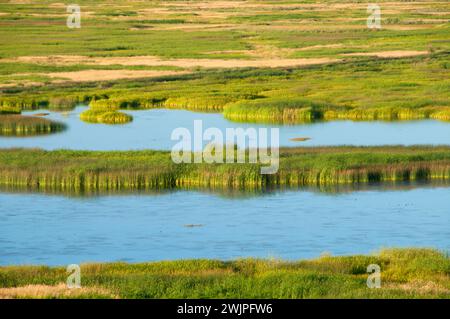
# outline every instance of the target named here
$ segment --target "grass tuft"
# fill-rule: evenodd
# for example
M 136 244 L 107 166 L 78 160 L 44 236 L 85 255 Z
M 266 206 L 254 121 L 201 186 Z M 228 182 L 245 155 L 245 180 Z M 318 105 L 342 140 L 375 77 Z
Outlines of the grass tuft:
M 31 116 L 15 115 L 0 115 L 0 135 L 17 136 L 37 135 L 55 133 L 63 130 L 66 128 L 65 124 L 61 123 L 38 117 Z

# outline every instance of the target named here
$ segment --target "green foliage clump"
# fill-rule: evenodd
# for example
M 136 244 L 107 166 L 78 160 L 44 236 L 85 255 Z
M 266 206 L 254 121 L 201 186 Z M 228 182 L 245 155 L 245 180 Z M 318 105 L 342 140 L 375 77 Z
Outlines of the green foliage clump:
M 47 134 L 56 132 L 61 131 L 65 129 L 65 124 L 57 122 L 46 119 L 30 116 L 14 115 L 0 115 L 0 135 L 23 136 L 30 135 L 34 135 Z
M 327 103 L 318 103 L 302 98 L 286 98 L 272 97 L 270 98 L 242 101 L 226 105 L 223 113 L 225 118 L 236 121 L 288 123 L 295 123 L 308 122 L 323 119 L 326 111 L 332 109 L 339 108 Z
M 0 115 L 9 114 L 21 114 L 21 109 L 19 107 L 7 106 L 0 106 Z
M 92 108 L 82 112 L 80 115 L 80 119 L 84 121 L 92 123 L 115 124 L 124 124 L 132 121 L 132 116 L 128 114 L 120 112 L 113 110 L 109 110 L 105 108 Z

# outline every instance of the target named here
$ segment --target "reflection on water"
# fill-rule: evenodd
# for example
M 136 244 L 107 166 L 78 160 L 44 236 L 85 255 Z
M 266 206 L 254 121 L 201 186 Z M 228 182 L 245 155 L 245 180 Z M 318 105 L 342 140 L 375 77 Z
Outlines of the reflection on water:
M 14 194 L 31 194 L 36 193 L 48 195 L 58 195 L 70 197 L 86 197 L 109 196 L 143 195 L 154 196 L 187 191 L 209 194 L 231 199 L 241 199 L 265 196 L 269 196 L 281 191 L 306 191 L 332 195 L 363 191 L 399 191 L 412 190 L 418 188 L 429 188 L 450 187 L 450 180 L 443 180 L 438 179 L 434 180 L 391 181 L 345 184 L 340 184 L 309 186 L 299 186 L 277 185 L 264 186 L 260 188 L 224 188 L 220 187 L 214 188 L 208 187 L 182 186 L 170 189 L 166 188 L 156 189 L 90 189 L 86 190 L 82 189 L 69 189 L 63 190 L 52 187 L 46 188 L 42 187 L 38 188 L 26 186 L 14 185 L 0 185 L 0 192 Z
M 170 150 L 176 142 L 170 139 L 173 129 L 180 127 L 185 127 L 193 131 L 193 120 L 203 120 L 203 130 L 209 127 L 216 127 L 225 132 L 226 128 L 245 128 L 280 127 L 280 146 L 365 145 L 402 144 L 406 145 L 427 144 L 450 144 L 450 124 L 432 120 L 393 122 L 383 122 L 379 121 L 369 122 L 335 121 L 301 125 L 283 126 L 264 124 L 237 123 L 226 120 L 221 114 L 213 113 L 201 113 L 182 110 L 175 110 L 157 109 L 126 112 L 133 115 L 133 122 L 122 125 L 90 124 L 79 120 L 79 114 L 87 107 L 78 107 L 71 111 L 60 113 L 45 111 L 50 113 L 47 118 L 67 123 L 68 127 L 66 131 L 54 135 L 22 138 L 6 138 L 0 137 L 0 147 L 37 147 L 47 149 L 118 150 L 143 149 L 161 149 Z M 312 138 L 302 142 L 291 141 L 291 138 Z M 41 113 L 42 109 L 31 112 L 25 112 L 24 114 Z
M 90 261 L 143 261 L 186 258 L 214 258 L 227 259 L 245 256 L 266 257 L 277 257 L 291 259 L 315 257 L 326 251 L 336 255 L 369 253 L 382 247 L 409 246 L 432 247 L 445 250 L 450 250 L 450 219 L 449 188 L 421 188 L 412 190 L 382 191 L 368 190 L 363 192 L 343 193 L 331 196 L 316 192 L 272 192 L 270 196 L 243 198 L 235 200 L 204 193 L 183 191 L 152 196 L 136 195 L 87 197 L 50 196 L 41 194 L 0 194 L 0 264 L 66 264 Z M 202 227 L 185 227 L 190 224 Z

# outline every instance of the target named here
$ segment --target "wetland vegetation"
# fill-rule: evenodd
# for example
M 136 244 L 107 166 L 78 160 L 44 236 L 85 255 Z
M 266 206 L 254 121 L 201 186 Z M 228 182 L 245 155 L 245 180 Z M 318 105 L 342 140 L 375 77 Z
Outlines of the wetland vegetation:
M 374 31 L 365 27 L 367 2 L 288 2 L 281 4 L 265 3 L 256 13 L 252 2 L 240 5 L 237 13 L 233 2 L 198 8 L 198 12 L 180 3 L 132 3 L 131 15 L 119 15 L 100 5 L 82 0 L 80 4 L 91 12 L 83 17 L 83 29 L 66 31 L 64 23 L 65 12 L 62 8 L 44 3 L 23 6 L 7 4 L 0 5 L 1 37 L 6 40 L 0 51 L 0 104 L 2 108 L 32 109 L 45 107 L 56 108 L 71 108 L 77 103 L 89 103 L 94 107 L 121 109 L 139 109 L 159 107 L 221 112 L 229 119 L 240 121 L 286 123 L 298 123 L 326 119 L 377 120 L 436 119 L 448 121 L 450 117 L 449 90 L 449 25 L 445 2 L 418 1 L 411 4 L 400 2 L 385 3 L 390 10 L 383 14 L 383 29 Z M 98 122 L 121 123 L 131 120 L 128 116 L 114 112 L 100 117 L 97 110 L 85 113 L 83 119 Z M 46 26 L 30 32 L 28 24 Z M 102 81 L 97 75 L 114 73 L 116 77 L 109 76 Z M 155 71 L 154 75 L 140 75 L 141 71 Z M 147 19 L 156 13 L 159 19 Z M 41 42 L 34 41 L 37 33 Z M 89 44 L 95 40 L 95 49 Z
M 116 124 L 123 124 L 132 121 L 132 117 L 130 115 L 120 112 L 112 110 L 95 108 L 96 109 L 89 109 L 85 111 L 80 114 L 80 119 L 87 122 L 93 123 Z
M 65 124 L 49 120 L 44 118 L 32 116 L 14 115 L 0 115 L 0 136 L 27 136 L 47 134 L 53 133 L 61 131 L 65 129 Z
M 385 249 L 376 254 L 365 256 L 361 255 L 336 257 L 327 255 L 312 260 L 286 261 L 275 259 L 243 259 L 230 261 L 210 260 L 182 260 L 132 264 L 120 262 L 113 263 L 81 264 L 82 282 L 82 289 L 69 289 L 64 285 L 67 275 L 65 267 L 29 266 L 0 266 L 0 298 L 285 298 L 289 299 L 306 298 L 447 298 L 450 293 L 450 260 L 447 254 L 435 250 L 414 248 L 412 249 Z M 379 264 L 382 270 L 381 289 L 367 289 L 367 267 L 371 264 Z
M 92 123 L 123 124 L 132 121 L 132 116 L 122 111 L 163 108 L 222 113 L 226 119 L 239 122 L 294 124 L 341 119 L 357 121 L 430 119 L 450 121 L 450 10 L 448 1 L 377 1 L 382 9 L 381 30 L 368 29 L 366 25 L 368 1 L 212 1 L 208 2 L 158 1 L 150 2 L 115 0 L 108 3 L 80 0 L 82 28 L 69 30 L 66 25 L 67 13 L 65 4 L 46 1 L 5 1 L 0 4 L 0 134 L 19 136 L 53 133 L 64 129 L 64 125 L 42 117 L 20 115 L 23 110 L 45 109 L 67 111 L 79 104 L 90 105 L 80 116 L 80 120 Z M 119 262 L 82 265 L 83 289 L 69 292 L 64 285 L 67 275 L 64 267 L 30 266 L 0 266 L 0 298 L 386 298 L 448 298 L 450 294 L 450 265 L 448 253 L 430 249 L 387 249 L 370 256 L 325 256 L 312 260 L 295 261 L 246 259 L 225 261 L 213 260 L 180 260 L 133 264 Z M 168 151 L 95 151 L 23 149 L 0 149 L 0 188 L 70 194 L 159 191 L 188 188 L 212 191 L 247 190 L 260 193 L 272 188 L 316 187 L 323 189 L 344 186 L 363 188 L 373 182 L 448 182 L 450 178 L 450 146 L 360 146 L 281 148 L 279 173 L 272 175 L 260 175 L 260 164 L 174 164 Z M 366 288 L 367 264 L 380 264 L 383 270 L 382 289 Z M 295 137 L 296 141 L 308 141 L 306 137 Z
M 445 180 L 450 179 L 450 147 L 415 147 L 388 146 L 384 147 L 315 147 L 281 148 L 280 153 L 279 173 L 268 175 L 260 175 L 260 164 L 219 164 L 176 164 L 172 162 L 170 152 L 162 151 L 66 151 L 62 150 L 50 151 L 27 149 L 0 149 L 0 184 L 4 186 L 80 191 L 115 190 L 171 189 L 184 187 L 254 189 L 270 186 L 288 186 L 293 187 L 393 181 L 410 181 Z

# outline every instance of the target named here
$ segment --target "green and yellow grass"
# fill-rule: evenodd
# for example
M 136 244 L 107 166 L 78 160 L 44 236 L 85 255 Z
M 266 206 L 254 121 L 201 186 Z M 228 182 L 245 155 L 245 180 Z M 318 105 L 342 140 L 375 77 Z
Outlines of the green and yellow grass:
M 290 123 L 329 119 L 373 120 L 432 119 L 449 120 L 449 17 L 450 7 L 447 1 L 379 1 L 382 11 L 382 30 L 368 29 L 366 25 L 368 1 L 289 1 L 281 3 L 270 1 L 194 1 L 146 2 L 117 0 L 105 5 L 90 1 L 81 1 L 82 28 L 69 30 L 65 25 L 67 14 L 65 6 L 48 1 L 31 1 L 26 4 L 8 2 L 0 4 L 0 36 L 3 41 L 0 50 L 0 107 L 25 109 L 47 107 L 73 107 L 77 102 L 118 108 L 141 108 L 160 107 L 221 112 L 229 119 L 239 121 Z M 114 113 L 107 116 L 110 122 L 124 122 L 126 116 Z M 113 73 L 118 76 L 102 79 L 97 75 Z M 97 117 L 89 111 L 85 118 L 97 121 Z M 137 79 L 142 72 L 155 72 Z
M 14 136 L 18 136 L 37 135 L 54 133 L 65 129 L 65 124 L 49 120 L 44 118 L 32 116 L 14 115 L 0 115 L 0 135 Z
M 415 147 L 388 146 L 384 147 L 357 147 L 281 148 L 280 153 L 280 166 L 277 174 L 267 175 L 260 174 L 261 163 L 253 164 L 206 164 L 176 164 L 172 162 L 170 152 L 162 151 L 48 151 L 32 149 L 0 149 L 0 186 L 14 188 L 19 187 L 37 190 L 47 190 L 71 192 L 119 191 L 170 189 L 183 188 L 216 189 L 238 189 L 251 190 L 269 187 L 290 187 L 362 184 L 373 182 L 433 181 L 445 181 L 450 179 L 450 147 Z
M 132 121 L 132 116 L 124 113 L 113 110 L 94 108 L 95 109 L 90 109 L 83 111 L 80 115 L 80 119 L 87 122 L 93 123 L 116 124 L 124 124 Z
M 447 254 L 435 250 L 414 248 L 415 249 L 383 249 L 377 254 L 366 256 L 361 255 L 336 257 L 326 256 L 311 260 L 287 261 L 272 259 L 243 259 L 230 261 L 210 260 L 205 259 L 168 261 L 132 264 L 120 263 L 85 264 L 81 265 L 81 289 L 73 289 L 63 288 L 68 275 L 64 267 L 30 266 L 0 266 L 0 298 L 285 298 L 289 299 L 308 298 L 450 298 L 450 260 Z M 381 288 L 369 289 L 366 284 L 368 275 L 367 268 L 370 264 L 378 264 L 381 269 Z

